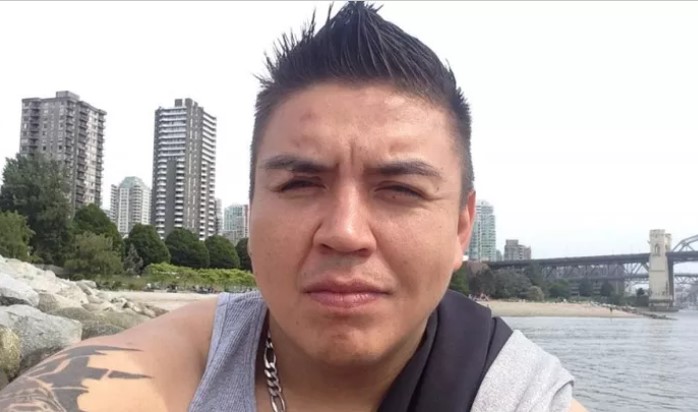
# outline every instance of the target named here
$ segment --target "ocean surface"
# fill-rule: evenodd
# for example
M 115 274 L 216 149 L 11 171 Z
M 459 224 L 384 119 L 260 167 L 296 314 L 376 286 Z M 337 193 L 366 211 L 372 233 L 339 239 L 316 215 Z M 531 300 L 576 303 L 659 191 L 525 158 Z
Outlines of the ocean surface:
M 573 318 L 538 317 L 513 317 L 505 319 L 511 326 L 522 331 L 525 335 L 551 353 L 559 357 L 565 366 L 576 378 L 575 397 L 591 411 L 627 412 L 672 411 L 698 412 L 698 311 L 686 310 L 669 315 L 676 320 L 655 320 L 647 318 Z

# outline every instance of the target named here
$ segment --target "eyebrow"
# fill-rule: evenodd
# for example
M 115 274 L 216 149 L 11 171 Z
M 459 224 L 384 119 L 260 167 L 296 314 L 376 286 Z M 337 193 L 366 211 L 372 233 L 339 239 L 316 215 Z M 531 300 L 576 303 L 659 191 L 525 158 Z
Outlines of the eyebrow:
M 291 155 L 277 155 L 265 161 L 262 167 L 266 170 L 285 170 L 298 173 L 320 173 L 329 171 L 331 168 L 315 161 Z
M 434 167 L 423 161 L 419 160 L 408 159 L 387 162 L 373 167 L 368 167 L 367 174 L 391 177 L 406 175 L 415 175 L 435 178 L 442 180 L 443 178 L 440 172 Z M 266 170 L 284 170 L 297 173 L 304 173 L 311 174 L 328 172 L 332 169 L 331 167 L 309 159 L 291 155 L 282 154 L 270 158 L 263 163 L 262 168 Z

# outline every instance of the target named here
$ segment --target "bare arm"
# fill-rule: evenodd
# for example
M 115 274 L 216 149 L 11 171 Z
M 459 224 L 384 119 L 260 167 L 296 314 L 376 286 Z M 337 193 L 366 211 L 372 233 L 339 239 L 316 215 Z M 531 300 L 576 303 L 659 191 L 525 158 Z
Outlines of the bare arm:
M 171 411 L 186 410 L 204 370 L 216 301 L 212 299 L 192 304 L 116 335 L 91 339 L 58 353 L 25 373 L 0 392 L 0 411 L 10 411 L 39 410 L 53 412 L 125 410 Z

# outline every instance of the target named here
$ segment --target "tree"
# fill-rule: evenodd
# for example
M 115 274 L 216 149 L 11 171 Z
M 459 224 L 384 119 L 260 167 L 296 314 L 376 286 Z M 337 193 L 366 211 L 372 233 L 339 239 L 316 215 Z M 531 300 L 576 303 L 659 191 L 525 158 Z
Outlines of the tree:
M 579 295 L 582 296 L 589 297 L 593 295 L 593 284 L 591 280 L 585 278 L 585 279 L 581 280 L 578 287 L 579 289 Z
M 171 258 L 169 251 L 165 244 L 160 238 L 154 226 L 148 225 L 136 224 L 131 230 L 125 242 L 125 248 L 129 251 L 132 245 L 135 249 L 138 256 L 142 259 L 144 267 L 151 264 L 162 263 L 169 263 Z
M 248 253 L 248 238 L 241 238 L 238 242 L 235 248 L 239 257 L 240 263 L 240 269 L 253 272 L 251 261 L 250 257 Z
M 15 212 L 0 212 L 0 256 L 18 259 L 27 261 L 29 258 L 29 242 L 33 234 L 31 230 L 27 225 L 27 221 L 25 217 Z
M 549 290 L 549 296 L 553 298 L 569 298 L 571 294 L 570 285 L 566 280 L 557 280 L 550 285 Z
M 449 285 L 449 289 L 453 290 L 467 296 L 469 294 L 468 275 L 469 270 L 468 269 L 467 263 L 465 263 L 457 270 L 453 273 Z
M 602 285 L 600 291 L 601 296 L 610 297 L 612 296 L 614 292 L 614 288 L 612 284 L 608 281 L 605 281 Z
M 488 267 L 484 269 L 479 271 L 473 275 L 469 282 L 469 289 L 473 294 L 478 295 L 483 294 L 488 296 L 492 296 L 496 293 L 496 288 L 494 274 Z
M 181 228 L 176 228 L 165 238 L 165 244 L 170 252 L 172 264 L 182 266 L 193 268 L 205 268 L 209 266 L 210 260 L 209 253 L 203 242 L 199 241 L 195 234 L 188 230 Z
M 528 277 L 523 274 L 511 271 L 503 270 L 495 272 L 494 276 L 495 280 L 495 292 L 492 297 L 505 299 L 510 298 L 526 298 L 529 289 L 532 285 Z
M 535 302 L 543 301 L 545 298 L 544 292 L 542 290 L 539 286 L 531 286 L 527 292 L 526 299 L 532 301 L 537 301 Z
M 211 236 L 205 240 L 205 245 L 209 252 L 210 262 L 209 266 L 212 268 L 240 268 L 240 260 L 234 245 L 229 240 L 224 237 L 215 235 L 217 236 Z
M 524 274 L 530 281 L 532 285 L 537 286 L 545 293 L 548 287 L 548 282 L 547 282 L 540 266 L 537 262 L 534 261 L 528 266 L 524 269 Z
M 124 253 L 123 239 L 116 226 L 109 218 L 103 210 L 95 204 L 90 204 L 77 210 L 73 219 L 73 228 L 76 234 L 81 234 L 88 232 L 99 235 L 104 235 L 108 237 L 112 240 L 113 248 L 121 257 Z
M 0 189 L 0 210 L 16 212 L 26 217 L 28 226 L 34 233 L 30 240 L 30 245 L 34 254 L 45 263 L 61 265 L 69 250 L 72 239 L 70 228 L 71 207 L 68 199 L 69 191 L 65 170 L 58 161 L 45 158 L 39 155 L 31 156 L 23 156 L 19 155 L 14 159 L 8 159 L 3 172 L 3 185 Z
M 130 275 L 135 276 L 140 274 L 144 263 L 142 258 L 138 254 L 136 248 L 133 244 L 130 244 L 128 252 L 123 262 L 124 269 L 125 273 Z
M 644 288 L 641 287 L 636 290 L 636 296 L 639 297 L 644 296 L 646 294 L 646 290 L 645 292 Z
M 121 259 L 113 249 L 111 238 L 104 235 L 98 235 L 88 232 L 76 236 L 75 240 L 74 251 L 66 261 L 64 266 L 70 271 L 78 274 L 87 275 L 108 275 L 121 274 L 123 270 Z

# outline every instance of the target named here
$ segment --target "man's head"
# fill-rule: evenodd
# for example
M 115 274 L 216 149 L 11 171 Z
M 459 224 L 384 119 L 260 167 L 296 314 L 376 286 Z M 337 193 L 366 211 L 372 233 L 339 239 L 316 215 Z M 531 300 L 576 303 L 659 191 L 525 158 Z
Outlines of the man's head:
M 473 174 L 470 153 L 470 118 L 468 108 L 451 72 L 428 47 L 379 16 L 376 9 L 361 3 L 348 3 L 316 33 L 314 19 L 298 39 L 284 36 L 274 59 L 268 59 L 269 76 L 262 79 L 253 138 L 250 183 L 251 218 L 249 248 L 257 282 L 270 309 L 272 322 L 280 332 L 310 356 L 335 364 L 368 364 L 387 358 L 388 354 L 419 338 L 426 319 L 440 300 L 469 240 L 475 198 L 472 189 Z

